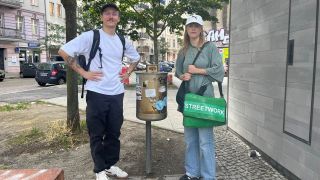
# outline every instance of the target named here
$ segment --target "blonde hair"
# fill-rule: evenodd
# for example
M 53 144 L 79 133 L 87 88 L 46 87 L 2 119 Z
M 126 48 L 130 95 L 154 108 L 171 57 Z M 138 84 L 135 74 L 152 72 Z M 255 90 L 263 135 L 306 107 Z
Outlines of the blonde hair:
M 183 45 L 182 49 L 179 51 L 182 52 L 185 56 L 186 54 L 186 53 L 190 45 L 190 38 L 187 32 L 187 26 L 186 26 L 184 34 Z M 203 30 L 203 26 L 201 26 L 201 30 L 200 34 L 198 47 L 201 47 L 204 43 L 205 42 Z

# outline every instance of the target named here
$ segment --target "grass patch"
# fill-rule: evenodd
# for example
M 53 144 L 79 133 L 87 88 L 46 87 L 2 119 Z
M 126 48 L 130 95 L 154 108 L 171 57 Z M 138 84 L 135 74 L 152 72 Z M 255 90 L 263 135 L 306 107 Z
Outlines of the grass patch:
M 21 134 L 9 140 L 9 144 L 12 145 L 19 145 L 28 144 L 28 143 L 36 141 L 43 137 L 44 137 L 44 132 L 37 128 L 33 128 L 29 131 L 25 131 Z
M 86 131 L 87 131 L 87 127 L 86 120 L 81 120 L 80 123 L 80 128 L 81 132 Z
M 23 103 L 12 104 L 8 104 L 1 106 L 0 107 L 0 112 L 5 112 L 3 111 L 9 112 L 17 110 L 24 110 L 29 108 L 30 104 L 31 103 L 27 103 L 23 102 Z
M 0 164 L 0 168 L 1 170 L 10 169 L 10 166 L 2 164 Z
M 48 129 L 45 135 L 45 141 L 51 144 L 54 144 L 63 148 L 69 148 L 74 146 L 74 144 L 71 132 L 66 126 L 64 122 L 60 121 L 56 121 L 49 125 Z
M 42 150 L 49 149 L 53 150 L 68 149 L 72 148 L 80 144 L 84 144 L 88 142 L 88 135 L 87 130 L 86 121 L 82 120 L 80 123 L 80 133 L 74 134 L 66 127 L 66 122 L 62 121 L 56 121 L 48 125 L 48 127 L 44 132 L 38 128 L 32 128 L 31 130 L 25 131 L 18 135 L 8 140 L 8 143 L 11 147 L 7 154 L 13 154 L 17 155 L 21 154 L 25 152 L 29 153 L 33 153 L 38 152 Z
M 64 148 L 66 149 L 75 147 L 76 145 L 81 144 L 88 142 L 87 133 L 87 128 L 86 121 L 82 120 L 81 122 L 80 120 L 80 133 L 78 134 L 72 134 L 72 133 L 67 127 L 65 122 L 63 121 L 57 121 L 49 125 L 47 132 L 45 134 L 45 141 L 50 144 L 59 148 Z

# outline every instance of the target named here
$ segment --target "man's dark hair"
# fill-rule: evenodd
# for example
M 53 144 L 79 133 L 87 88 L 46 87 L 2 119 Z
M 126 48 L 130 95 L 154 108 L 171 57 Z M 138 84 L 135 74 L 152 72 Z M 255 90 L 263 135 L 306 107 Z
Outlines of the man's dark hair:
M 120 12 L 120 11 L 117 5 L 116 5 L 112 3 L 108 3 L 106 4 L 101 8 L 101 12 L 99 13 L 104 14 L 102 13 L 106 10 L 104 9 L 111 8 L 112 8 L 119 12 Z

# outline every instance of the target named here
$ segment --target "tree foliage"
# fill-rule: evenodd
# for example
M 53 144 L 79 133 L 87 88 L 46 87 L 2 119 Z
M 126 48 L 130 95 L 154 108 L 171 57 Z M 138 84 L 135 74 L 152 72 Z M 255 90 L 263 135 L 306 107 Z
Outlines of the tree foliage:
M 162 60 L 165 60 L 165 54 L 167 53 L 169 46 L 170 45 L 166 42 L 165 38 L 162 37 L 159 42 L 159 51 L 162 57 Z
M 65 42 L 65 27 L 58 24 L 49 23 L 47 24 L 48 30 L 48 34 L 45 39 L 46 44 L 48 49 L 59 49 Z
M 164 0 L 85 0 L 83 8 L 84 12 L 83 17 L 90 20 L 89 22 L 94 22 L 95 26 L 99 27 L 101 23 L 100 20 L 100 8 L 105 4 L 111 2 L 118 4 L 121 12 L 121 20 L 119 26 L 119 31 L 124 34 L 129 35 L 134 40 L 140 37 L 136 29 L 145 29 L 146 33 L 150 36 L 154 43 L 155 58 L 153 62 L 158 64 L 158 39 L 165 29 L 169 28 L 172 33 L 180 33 L 183 29 L 185 21 L 184 15 L 191 14 L 198 14 L 202 16 L 204 20 L 216 22 L 218 20 L 210 14 L 210 9 L 218 9 L 222 8 L 222 2 L 228 2 L 228 0 L 171 0 L 168 4 L 164 5 Z

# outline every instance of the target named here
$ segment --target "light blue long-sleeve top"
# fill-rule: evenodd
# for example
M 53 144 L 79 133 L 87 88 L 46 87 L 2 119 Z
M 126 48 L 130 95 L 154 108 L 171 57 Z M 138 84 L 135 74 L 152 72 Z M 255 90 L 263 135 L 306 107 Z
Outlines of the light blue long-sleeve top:
M 193 74 L 189 82 L 189 88 L 190 92 L 194 92 L 195 94 L 199 90 L 202 85 L 207 85 L 207 89 L 204 93 L 204 96 L 209 96 L 214 97 L 214 91 L 212 83 L 215 81 L 222 82 L 224 77 L 224 69 L 221 56 L 219 53 L 217 48 L 213 42 L 208 42 L 203 49 L 199 56 L 194 65 L 198 68 L 206 69 L 207 75 Z M 185 55 L 181 50 L 176 61 L 176 69 L 175 76 L 179 78 L 184 73 L 188 72 L 188 65 L 191 65 L 196 55 L 200 49 L 190 45 Z

